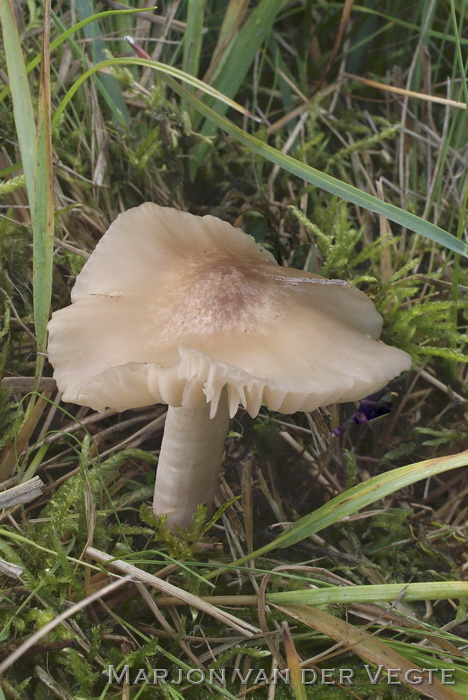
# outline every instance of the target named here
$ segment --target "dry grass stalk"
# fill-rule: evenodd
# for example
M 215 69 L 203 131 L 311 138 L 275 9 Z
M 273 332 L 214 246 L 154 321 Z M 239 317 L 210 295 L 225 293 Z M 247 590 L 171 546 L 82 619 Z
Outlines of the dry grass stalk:
M 133 565 L 121 560 L 116 559 L 104 552 L 102 552 L 93 547 L 88 547 L 85 552 L 87 556 L 100 562 L 108 564 L 119 571 L 127 574 L 135 579 L 148 584 L 169 595 L 174 597 L 208 614 L 234 629 L 244 636 L 249 637 L 261 631 L 252 625 L 206 602 L 201 597 L 196 596 Z

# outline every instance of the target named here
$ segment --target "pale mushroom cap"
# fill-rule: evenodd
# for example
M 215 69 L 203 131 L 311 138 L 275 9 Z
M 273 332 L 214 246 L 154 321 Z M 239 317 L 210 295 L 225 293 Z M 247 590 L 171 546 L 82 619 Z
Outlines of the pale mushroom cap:
M 107 407 L 122 410 L 157 403 L 194 408 L 209 400 L 214 414 L 222 388 L 227 385 L 231 417 L 240 403 L 255 417 L 262 404 L 281 412 L 310 411 L 330 403 L 356 400 L 377 391 L 412 364 L 407 353 L 377 341 L 383 323 L 370 298 L 347 283 L 321 284 L 303 280 L 323 280 L 319 276 L 278 265 L 271 254 L 240 230 L 213 216 L 201 217 L 148 203 L 124 212 L 112 223 L 78 276 L 72 292 L 72 305 L 54 313 L 49 325 L 49 357 L 63 400 L 102 410 Z

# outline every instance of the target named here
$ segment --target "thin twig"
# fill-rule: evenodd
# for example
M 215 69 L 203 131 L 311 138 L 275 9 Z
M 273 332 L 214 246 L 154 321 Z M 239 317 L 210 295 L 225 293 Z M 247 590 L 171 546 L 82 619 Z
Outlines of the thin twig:
M 41 479 L 37 475 L 35 477 L 23 483 L 8 489 L 0 493 L 0 510 L 3 509 L 10 508 L 17 505 L 30 502 L 41 495 L 45 486 Z

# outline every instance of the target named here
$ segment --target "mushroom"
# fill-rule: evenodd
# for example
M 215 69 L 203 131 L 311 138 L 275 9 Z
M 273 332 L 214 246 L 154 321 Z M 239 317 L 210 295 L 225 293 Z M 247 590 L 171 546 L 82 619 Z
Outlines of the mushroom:
M 148 203 L 121 213 L 103 236 L 77 278 L 71 294 L 71 305 L 54 313 L 49 324 L 49 358 L 64 401 L 84 405 L 100 411 L 110 407 L 118 411 L 158 403 L 169 404 L 157 471 L 153 509 L 156 514 L 166 514 L 169 527 L 187 528 L 199 503 L 211 505 L 216 490 L 228 424 L 240 405 L 254 418 L 262 405 L 283 413 L 308 411 L 337 402 L 355 401 L 380 389 L 412 364 L 408 354 L 378 341 L 383 321 L 369 297 L 348 283 L 277 265 L 273 256 L 241 230 L 211 215 L 202 217 Z

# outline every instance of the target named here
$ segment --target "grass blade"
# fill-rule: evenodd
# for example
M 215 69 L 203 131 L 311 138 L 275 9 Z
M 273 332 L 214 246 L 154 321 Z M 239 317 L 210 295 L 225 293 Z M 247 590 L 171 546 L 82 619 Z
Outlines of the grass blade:
M 246 75 L 254 60 L 255 56 L 269 34 L 278 13 L 284 4 L 284 0 L 263 0 L 255 8 L 249 16 L 238 33 L 234 35 L 233 39 L 223 52 L 222 59 L 217 65 L 210 83 L 218 90 L 232 99 L 243 83 Z M 220 104 L 214 108 L 218 113 L 223 114 L 223 108 Z M 212 127 L 207 127 L 207 131 L 212 131 Z
M 400 27 L 403 29 L 408 29 L 414 32 L 418 33 L 421 29 L 418 24 L 406 20 L 396 14 L 392 15 L 388 14 L 377 9 L 376 5 L 368 7 L 362 5 L 355 5 L 353 9 L 354 13 L 360 13 L 364 15 L 371 15 L 385 20 L 392 26 Z M 449 41 L 455 43 L 457 40 L 455 36 L 451 34 L 428 27 L 427 34 L 431 39 L 441 39 L 445 41 Z M 328 2 L 329 6 L 341 10 L 342 8 L 342 2 Z M 459 38 L 460 45 L 468 45 L 468 38 L 461 36 Z
M 49 314 L 52 289 L 54 227 L 54 206 L 51 121 L 50 55 L 50 0 L 44 3 L 42 51 L 38 108 L 38 121 L 34 183 L 33 254 L 34 317 L 38 352 L 42 352 L 46 349 L 47 333 L 47 325 Z M 36 380 L 40 378 L 44 358 L 39 356 L 36 367 Z
M 194 76 L 198 76 L 200 56 L 202 43 L 202 32 L 206 0 L 188 0 L 187 29 L 184 35 L 182 68 L 184 72 Z
M 128 127 L 130 122 L 130 118 L 125 101 L 123 97 L 119 83 L 113 75 L 96 76 L 96 84 L 104 98 L 116 121 Z M 106 56 L 105 45 L 101 38 L 99 23 L 93 13 L 91 3 L 87 0 L 75 0 L 77 10 L 82 20 L 96 20 L 85 25 L 84 30 L 85 35 L 91 42 L 90 50 L 94 62 L 105 60 Z
M 0 19 L 2 27 L 4 45 L 10 88 L 12 93 L 13 111 L 25 177 L 31 213 L 34 207 L 34 177 L 36 156 L 34 135 L 36 131 L 32 101 L 31 99 L 21 43 L 16 23 L 11 0 L 0 0 Z
M 179 96 L 193 102 L 194 106 L 209 120 L 253 152 L 258 154 L 305 181 L 356 205 L 385 217 L 403 227 L 418 233 L 451 250 L 463 256 L 468 258 L 468 245 L 443 229 L 409 212 L 405 211 L 397 206 L 383 201 L 372 195 L 322 172 L 287 155 L 249 134 L 190 94 L 187 90 L 166 76 L 166 81 Z
M 416 99 L 466 110 L 468 108 L 468 104 L 442 96 L 429 94 L 395 86 L 369 79 L 359 76 L 344 72 L 343 71 L 342 77 L 350 80 L 355 81 L 367 86 L 376 88 L 383 91 L 402 96 L 416 98 Z
M 204 81 L 211 84 L 212 77 L 218 69 L 219 63 L 222 59 L 225 51 L 235 33 L 239 29 L 242 24 L 249 5 L 249 0 L 229 0 L 228 4 L 224 12 L 222 24 L 219 30 L 216 46 L 212 55 L 210 64 L 203 78 Z
M 183 41 L 183 47 L 182 70 L 186 73 L 193 76 L 198 76 L 202 43 L 202 32 L 205 15 L 206 0 L 188 0 L 187 17 L 187 27 Z M 182 110 L 188 110 L 188 106 L 182 101 Z
M 259 49 L 268 37 L 278 13 L 284 4 L 284 0 L 262 0 L 250 14 L 239 31 L 234 35 L 232 40 L 224 49 L 220 60 L 217 64 L 210 82 L 218 91 L 233 99 L 242 85 Z M 192 178 L 195 176 L 197 167 L 204 159 L 208 146 L 202 143 L 197 146 L 193 151 L 195 158 L 191 163 L 190 169 Z M 211 136 L 215 134 L 219 125 L 208 119 L 201 128 L 201 133 L 205 136 Z M 215 104 L 211 103 L 215 112 L 223 116 L 227 110 L 226 103 L 219 102 Z
M 73 97 L 84 82 L 97 71 L 105 70 L 107 67 L 126 65 L 137 65 L 149 67 L 153 69 L 165 79 L 169 75 L 174 77 L 188 84 L 193 88 L 201 90 L 208 95 L 222 101 L 239 112 L 259 122 L 257 118 L 241 105 L 195 77 L 188 74 L 181 70 L 165 64 L 145 58 L 135 57 L 128 58 L 114 58 L 98 63 L 80 76 L 70 88 L 55 111 L 52 123 L 52 128 L 54 129 L 63 113 Z M 197 101 L 188 91 L 183 92 L 191 98 Z
M 287 666 L 290 672 L 290 680 L 295 699 L 296 700 L 307 700 L 306 691 L 304 686 L 302 683 L 302 676 L 299 656 L 296 650 L 293 638 L 287 624 L 283 623 L 282 630 L 282 640 L 286 656 Z
M 404 656 L 376 637 L 324 611 L 309 608 L 305 606 L 275 606 L 284 613 L 329 637 L 342 645 L 344 650 L 351 650 L 366 661 L 376 666 L 381 672 L 374 671 L 379 679 L 382 669 L 397 669 L 399 682 L 404 683 L 414 690 L 415 684 L 408 681 L 411 677 L 410 671 L 414 677 L 415 665 Z M 417 684 L 417 691 L 435 700 L 462 700 L 463 696 L 459 695 L 456 691 L 440 682 L 437 678 L 425 679 L 421 672 L 422 682 Z M 417 670 L 422 672 L 422 668 Z
M 48 1 L 44 7 L 44 25 L 41 60 L 40 88 L 38 106 L 38 118 L 37 135 L 32 103 L 20 41 L 10 1 L 0 2 L 0 14 L 2 25 L 16 127 L 24 171 L 33 227 L 33 256 L 34 316 L 38 352 L 44 352 L 46 345 L 47 324 L 50 305 L 52 282 L 54 214 L 51 131 L 50 58 L 50 9 Z M 38 358 L 36 369 L 36 380 L 40 375 L 44 358 Z
M 316 528 L 322 529 L 388 495 L 418 481 L 446 471 L 468 465 L 468 450 L 458 454 L 426 460 L 418 463 L 404 466 L 376 476 L 350 489 L 336 497 L 313 513 L 302 518 L 276 539 L 276 546 L 283 548 L 300 541 L 313 532 L 317 532 Z
M 127 58 L 125 59 L 110 59 L 94 66 L 81 76 L 69 90 L 56 111 L 53 121 L 53 128 L 76 92 L 86 79 L 95 72 L 113 65 L 136 65 L 149 66 L 158 72 L 172 89 L 187 102 L 192 103 L 204 116 L 253 152 L 262 156 L 305 181 L 366 209 L 383 216 L 408 229 L 420 234 L 461 255 L 468 257 L 468 246 L 451 234 L 437 226 L 392 204 L 383 201 L 372 195 L 284 154 L 241 129 L 206 105 L 173 79 L 175 77 L 195 87 L 235 108 L 244 114 L 249 113 L 243 107 L 202 81 L 168 65 L 142 58 Z
M 152 9 L 156 9 L 156 7 L 139 9 L 135 8 L 126 10 L 110 10 L 97 13 L 75 24 L 64 31 L 50 43 L 50 51 L 52 52 L 62 44 L 70 37 L 77 32 L 91 23 L 102 18 L 131 14 L 150 11 Z M 29 74 L 33 68 L 40 64 L 41 58 L 40 53 L 26 64 L 26 74 Z M 10 92 L 10 86 L 6 86 L 0 93 L 0 103 Z M 51 12 L 52 17 L 57 21 L 59 21 L 55 14 Z
M 268 602 L 287 605 L 320 605 L 362 603 L 392 602 L 401 596 L 405 602 L 423 600 L 434 600 L 452 598 L 468 598 L 468 582 L 462 581 L 437 581 L 405 584 L 398 583 L 392 584 L 345 586 L 332 586 L 325 588 L 289 591 L 285 592 L 271 593 L 266 596 Z
M 303 517 L 274 540 L 250 554 L 232 563 L 232 568 L 265 554 L 273 549 L 288 547 L 337 522 L 346 516 L 351 515 L 386 496 L 410 485 L 415 482 L 446 471 L 468 465 L 468 450 L 461 453 L 428 460 L 398 468 L 384 474 L 378 475 L 346 491 L 311 513 Z M 225 569 L 211 571 L 205 578 L 212 579 Z
M 450 9 L 454 32 L 456 49 L 457 62 L 458 62 L 461 78 L 461 84 L 463 91 L 466 106 L 468 107 L 468 87 L 466 82 L 465 65 L 464 67 L 463 56 L 460 40 L 460 32 L 458 27 L 454 0 L 450 0 Z M 463 18 L 463 13 L 460 22 L 460 27 L 462 26 Z

